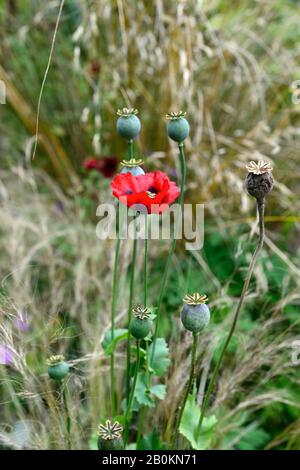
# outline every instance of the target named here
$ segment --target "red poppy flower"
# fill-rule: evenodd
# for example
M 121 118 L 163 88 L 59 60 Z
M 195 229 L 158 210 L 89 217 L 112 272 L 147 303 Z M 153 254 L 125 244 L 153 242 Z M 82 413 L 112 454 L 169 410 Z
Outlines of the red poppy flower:
M 178 197 L 180 192 L 175 183 L 171 181 L 165 173 L 156 170 L 155 172 L 147 173 L 143 175 L 134 176 L 130 173 L 120 174 L 115 177 L 111 184 L 113 195 L 129 207 L 136 206 L 145 206 L 148 213 L 163 213 Z
M 89 158 L 85 161 L 83 165 L 86 170 L 95 170 L 102 174 L 104 177 L 108 178 L 112 177 L 115 173 L 118 165 L 118 159 L 114 156 L 103 156 L 105 157 L 98 158 L 92 157 L 94 158 Z

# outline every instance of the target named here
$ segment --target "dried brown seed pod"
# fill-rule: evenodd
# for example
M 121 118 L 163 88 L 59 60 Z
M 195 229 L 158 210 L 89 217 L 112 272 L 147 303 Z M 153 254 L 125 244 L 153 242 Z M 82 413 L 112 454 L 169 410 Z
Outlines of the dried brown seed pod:
M 270 164 L 261 160 L 257 162 L 251 161 L 246 167 L 248 171 L 248 174 L 245 180 L 245 187 L 248 193 L 259 201 L 262 201 L 267 194 L 273 189 L 274 181 L 272 175 L 272 168 Z

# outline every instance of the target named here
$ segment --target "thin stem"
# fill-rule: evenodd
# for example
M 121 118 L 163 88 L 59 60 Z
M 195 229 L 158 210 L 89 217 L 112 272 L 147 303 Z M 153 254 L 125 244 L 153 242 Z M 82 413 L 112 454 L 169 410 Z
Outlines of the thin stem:
M 147 287 L 148 281 L 147 274 L 148 254 L 148 222 L 147 215 L 145 215 L 145 231 L 144 250 L 144 256 L 143 275 L 143 288 L 144 286 L 143 295 L 143 302 L 145 309 L 147 305 L 147 293 L 148 285 Z
M 174 228 L 174 232 L 172 240 L 171 248 L 168 255 L 164 271 L 160 289 L 157 310 L 157 314 L 155 330 L 153 338 L 153 346 L 151 358 L 151 364 L 153 364 L 154 357 L 156 345 L 156 341 L 158 333 L 161 313 L 162 302 L 165 291 L 168 275 L 169 270 L 171 263 L 173 255 L 175 251 L 177 239 L 176 239 L 178 228 L 178 223 Z M 186 178 L 186 163 L 185 159 L 183 143 L 178 144 L 179 150 L 180 161 L 181 173 L 181 179 L 180 190 L 179 203 L 182 209 L 183 205 L 184 195 L 184 189 Z
M 193 383 L 195 367 L 196 359 L 197 342 L 198 338 L 198 334 L 193 333 L 193 342 L 191 356 L 191 362 L 189 378 L 185 393 L 182 404 L 180 408 L 179 414 L 176 425 L 175 431 L 173 436 L 172 447 L 170 448 L 174 449 L 178 439 L 178 434 L 182 418 L 188 397 L 190 393 Z
M 143 303 L 145 308 L 147 307 L 148 289 L 148 219 L 146 214 L 145 216 L 145 230 L 144 251 L 144 255 L 143 278 L 143 288 L 144 286 L 143 295 Z M 150 388 L 150 383 L 151 379 L 149 371 L 149 367 L 147 367 L 146 370 L 146 378 L 147 390 L 151 389 Z M 147 340 L 146 341 L 146 355 L 145 360 L 147 365 L 148 363 L 149 351 L 149 344 Z
M 137 349 L 136 348 L 137 355 L 136 366 L 134 376 L 132 387 L 129 399 L 127 403 L 127 407 L 125 415 L 125 428 L 124 437 L 125 449 L 128 439 L 129 430 L 130 424 L 130 419 L 129 415 L 130 413 L 133 400 L 135 391 L 140 363 L 140 344 L 138 340 L 137 341 L 136 345 Z
M 129 325 L 131 320 L 134 294 L 135 280 L 135 269 L 137 254 L 137 241 L 136 236 L 133 241 L 132 263 L 131 265 L 130 288 L 129 296 L 128 313 L 128 326 L 127 345 L 126 378 L 126 399 L 128 403 L 129 398 L 130 384 L 130 375 L 131 353 L 131 335 L 129 329 Z
M 243 288 L 230 330 L 225 343 L 223 347 L 216 365 L 205 396 L 201 410 L 201 413 L 197 429 L 197 436 L 199 435 L 205 414 L 209 401 L 216 379 L 222 363 L 222 361 L 235 330 L 237 323 L 241 310 L 249 285 L 255 264 L 264 242 L 264 199 L 260 200 L 257 200 L 257 208 L 259 219 L 259 238 L 257 246 L 252 257 L 244 284 Z
M 133 157 L 133 140 L 129 140 L 128 143 L 128 160 L 132 159 Z
M 72 449 L 71 448 L 71 420 L 69 412 L 68 404 L 67 389 L 67 383 L 63 381 L 61 386 L 62 388 L 62 393 L 66 419 L 67 436 L 68 450 Z
M 121 241 L 120 234 L 120 226 L 118 218 L 119 214 L 119 206 L 117 206 L 117 237 L 115 251 L 114 267 L 113 276 L 112 294 L 111 315 L 111 340 L 114 341 L 115 322 L 115 318 L 117 298 L 118 287 L 119 275 L 118 270 L 119 266 L 120 250 Z M 116 406 L 115 387 L 115 369 L 114 352 L 112 352 L 111 357 L 110 366 L 111 388 L 111 416 L 113 420 L 115 413 Z
M 139 445 L 141 440 L 143 427 L 144 423 L 145 416 L 146 410 L 146 406 L 143 406 L 140 412 L 140 416 L 139 417 L 137 434 L 136 443 L 137 450 L 139 449 Z

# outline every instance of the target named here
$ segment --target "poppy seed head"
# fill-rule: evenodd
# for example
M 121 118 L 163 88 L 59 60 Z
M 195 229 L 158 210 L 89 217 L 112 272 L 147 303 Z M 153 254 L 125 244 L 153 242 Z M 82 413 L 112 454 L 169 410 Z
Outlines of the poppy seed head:
M 58 381 L 62 381 L 69 372 L 70 367 L 69 366 L 64 360 L 64 356 L 62 355 L 54 355 L 56 356 L 52 356 L 47 360 L 48 368 L 48 374 L 51 379 Z
M 245 187 L 248 193 L 259 201 L 262 201 L 267 194 L 273 189 L 274 181 L 272 175 L 272 168 L 270 164 L 266 162 L 262 161 L 257 162 L 251 161 L 246 167 L 248 171 L 248 174 L 245 180 Z
M 209 307 L 205 304 L 208 300 L 207 295 L 202 295 L 198 293 L 194 293 L 192 294 L 188 294 L 183 298 L 184 304 L 181 313 L 181 320 L 183 325 L 187 330 L 197 334 L 205 328 L 208 324 L 210 320 L 210 312 Z
M 131 173 L 133 176 L 137 176 L 141 174 L 145 174 L 144 170 L 140 166 L 144 163 L 142 159 L 137 159 L 133 158 L 129 160 L 123 160 L 120 164 L 121 168 L 122 166 L 121 174 L 127 173 Z
M 188 137 L 190 131 L 190 127 L 188 122 L 185 117 L 186 113 L 182 111 L 177 112 L 171 112 L 165 115 L 168 121 L 167 126 L 167 133 L 170 138 L 180 144 Z
M 113 422 L 109 420 L 106 420 L 105 424 L 100 424 L 98 427 L 98 449 L 103 451 L 114 450 L 124 450 L 124 444 L 122 435 L 123 431 L 123 427 L 119 423 L 118 421 Z
M 130 322 L 129 326 L 129 330 L 132 336 L 139 340 L 144 338 L 150 333 L 152 324 L 151 315 L 151 311 L 146 306 L 145 308 L 141 307 L 134 307 L 132 311 L 134 315 Z

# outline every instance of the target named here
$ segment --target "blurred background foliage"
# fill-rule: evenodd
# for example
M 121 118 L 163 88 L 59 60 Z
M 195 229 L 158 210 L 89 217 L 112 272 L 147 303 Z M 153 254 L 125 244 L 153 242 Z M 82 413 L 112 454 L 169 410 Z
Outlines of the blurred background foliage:
M 0 105 L 0 179 L 1 319 L 0 344 L 8 345 L 15 355 L 13 367 L 0 366 L 1 420 L 0 438 L 4 447 L 58 448 L 64 444 L 60 437 L 61 423 L 45 375 L 45 359 L 52 353 L 64 353 L 75 368 L 70 385 L 72 393 L 72 417 L 75 425 L 74 448 L 87 448 L 92 431 L 109 408 L 108 359 L 102 355 L 101 340 L 109 326 L 111 276 L 113 260 L 113 242 L 96 240 L 95 229 L 97 204 L 111 200 L 108 178 L 101 173 L 84 170 L 83 163 L 89 157 L 124 159 L 125 145 L 115 132 L 116 109 L 125 106 L 139 108 L 143 131 L 136 144 L 136 154 L 144 157 L 147 170 L 162 169 L 175 179 L 178 167 L 177 151 L 166 137 L 164 115 L 171 110 L 185 109 L 191 125 L 191 136 L 186 145 L 188 164 L 186 202 L 205 203 L 205 242 L 202 251 L 188 252 L 179 244 L 168 285 L 161 333 L 168 338 L 172 363 L 166 382 L 168 395 L 148 417 L 145 434 L 158 425 L 162 439 L 168 439 L 168 420 L 177 403 L 176 398 L 186 382 L 190 338 L 182 331 L 179 320 L 181 300 L 186 291 L 202 291 L 209 296 L 213 312 L 212 324 L 200 341 L 197 375 L 200 386 L 199 400 L 229 325 L 256 237 L 254 202 L 244 193 L 245 162 L 262 158 L 273 163 L 276 186 L 269 198 L 266 210 L 266 242 L 262 257 L 256 268 L 249 296 L 211 406 L 219 417 L 214 447 L 223 449 L 300 448 L 299 367 L 291 363 L 292 344 L 299 336 L 300 235 L 299 230 L 299 130 L 300 106 L 292 102 L 292 82 L 300 78 L 300 56 L 299 1 L 262 0 L 258 1 L 126 0 L 66 0 L 41 105 L 39 146 L 34 161 L 32 157 L 38 98 L 47 63 L 59 6 L 59 1 L 29 1 L 6 0 L 0 3 L 0 79 L 6 83 L 7 105 Z M 154 306 L 169 243 L 153 242 L 150 248 L 150 296 Z M 130 245 L 124 242 L 122 250 L 122 275 L 118 322 L 124 327 L 128 287 L 126 273 L 130 266 Z M 23 309 L 28 313 L 30 328 L 21 334 L 15 327 L 15 319 Z M 119 386 L 124 361 L 120 361 Z M 140 301 L 138 277 L 136 302 Z

